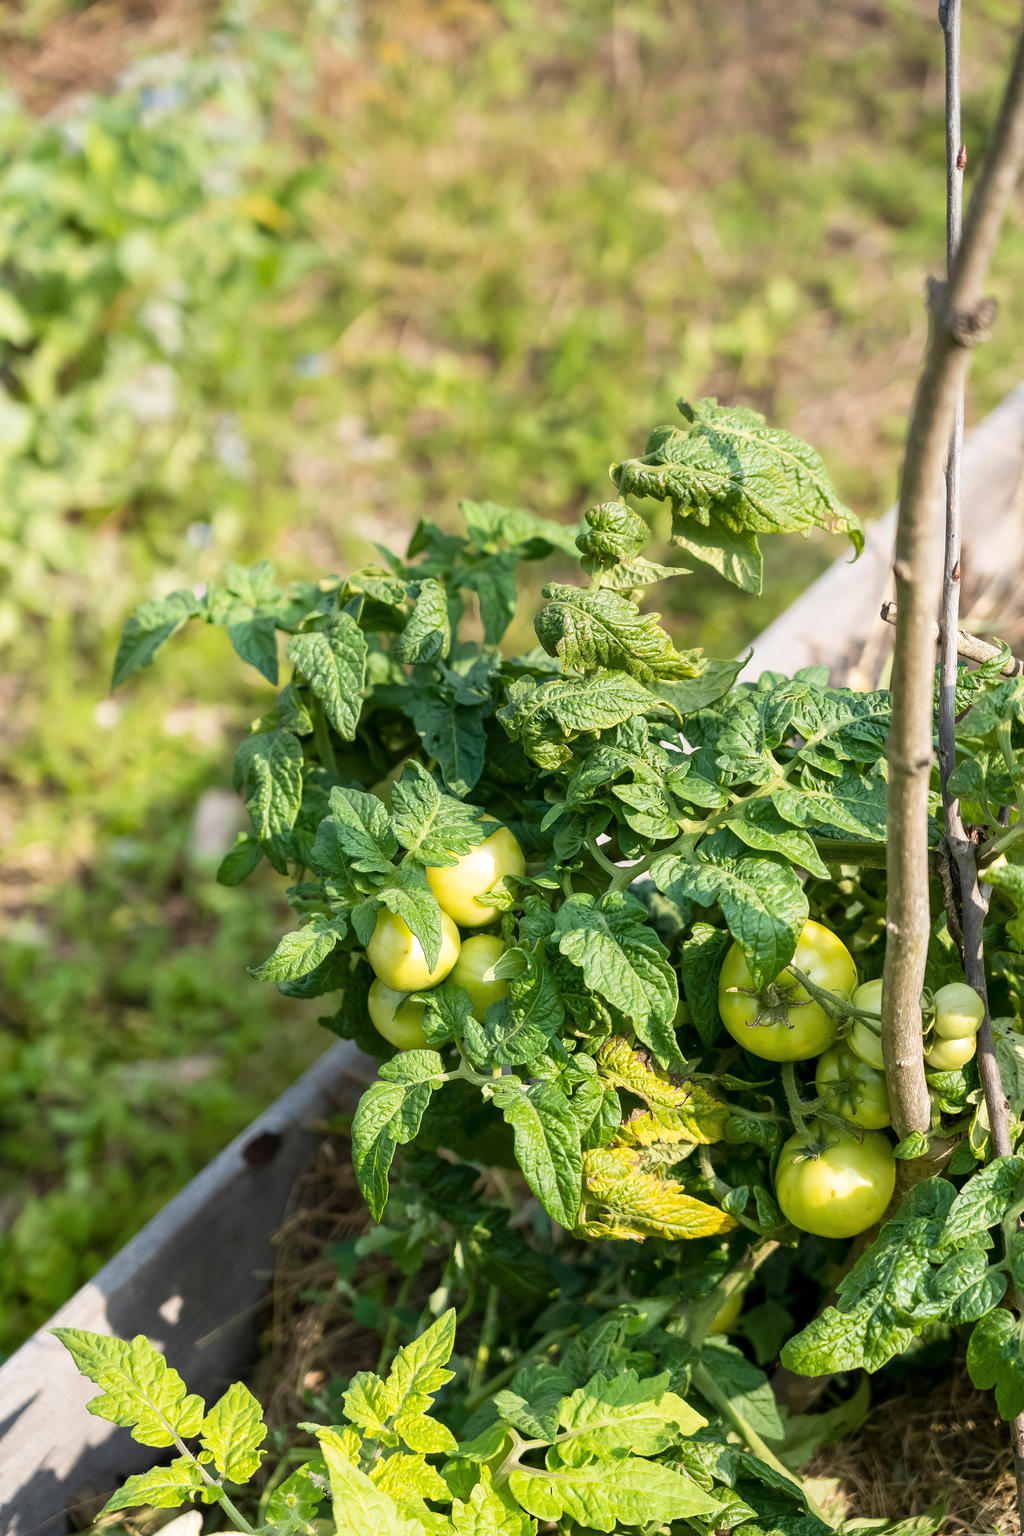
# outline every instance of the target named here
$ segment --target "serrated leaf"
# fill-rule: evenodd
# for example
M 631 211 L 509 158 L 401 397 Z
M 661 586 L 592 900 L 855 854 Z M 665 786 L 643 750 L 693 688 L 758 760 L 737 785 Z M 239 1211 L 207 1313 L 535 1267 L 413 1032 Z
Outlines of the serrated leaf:
M 105 1515 L 120 1510 L 141 1506 L 150 1506 L 156 1508 L 174 1508 L 194 1499 L 204 1486 L 200 1468 L 192 1458 L 178 1457 L 169 1465 L 131 1476 L 106 1502 L 101 1513 Z
M 273 618 L 263 615 L 254 615 L 249 617 L 237 619 L 226 626 L 229 639 L 234 649 L 241 659 L 253 667 L 273 685 L 277 684 L 278 672 L 277 628 Z
M 442 912 L 436 897 L 427 883 L 423 867 L 405 861 L 395 872 L 391 883 L 378 887 L 377 897 L 389 911 L 400 917 L 420 944 L 428 967 L 432 968 L 436 965 L 443 941 Z
M 259 1449 L 268 1433 L 259 1402 L 243 1384 L 235 1382 L 206 1414 L 199 1431 L 204 1449 L 211 1452 L 216 1469 L 227 1482 L 245 1484 L 260 1467 L 263 1452 Z
M 711 513 L 706 528 L 691 518 L 674 516 L 671 543 L 691 557 L 709 566 L 733 585 L 755 597 L 761 594 L 763 583 L 763 557 L 756 533 L 730 528 L 719 516 Z
M 579 525 L 566 525 L 550 519 L 537 517 L 521 509 L 509 508 L 491 501 L 480 502 L 463 500 L 458 504 L 474 547 L 484 551 L 500 548 L 514 550 L 520 559 L 536 560 L 544 558 L 557 548 L 571 555 L 576 553 L 575 540 Z
M 676 1394 L 668 1390 L 670 1372 L 642 1380 L 634 1369 L 625 1369 L 609 1379 L 599 1373 L 570 1395 L 561 1406 L 559 1422 L 568 1439 L 559 1441 L 561 1459 L 576 1467 L 592 1457 L 617 1456 L 627 1451 L 644 1457 L 658 1454 L 706 1425 L 707 1421 Z
M 362 703 L 367 659 L 367 642 L 356 620 L 349 613 L 338 613 L 323 628 L 292 636 L 285 647 L 288 657 L 306 680 L 321 703 L 329 721 L 343 740 L 354 740 Z
M 608 1083 L 644 1100 L 658 1119 L 668 1127 L 678 1126 L 693 1143 L 709 1145 L 722 1140 L 732 1112 L 730 1106 L 704 1085 L 683 1077 L 670 1075 L 656 1066 L 645 1052 L 638 1050 L 625 1036 L 613 1036 L 599 1047 L 596 1058 L 600 1075 Z
M 607 502 L 589 508 L 584 515 L 587 529 L 576 537 L 576 547 L 589 563 L 597 567 L 613 566 L 622 561 L 636 556 L 650 539 L 650 530 L 645 520 L 631 508 L 621 502 Z
M 672 1025 L 678 1005 L 677 980 L 661 941 L 648 923 L 643 905 L 621 893 L 609 893 L 597 901 L 584 895 L 568 897 L 556 915 L 559 951 L 582 972 L 588 989 L 622 1012 L 630 1021 L 636 1033 L 662 1064 L 682 1063 Z
M 302 803 L 302 775 L 303 755 L 301 743 L 290 731 L 278 730 L 255 734 L 244 739 L 237 750 L 234 759 L 234 786 L 243 795 L 254 833 L 273 867 L 280 873 L 287 873 L 287 858 L 291 848 L 291 834 Z
M 641 682 L 670 681 L 697 675 L 701 669 L 697 653 L 679 654 L 654 613 L 641 613 L 634 603 L 614 591 L 550 584 L 541 589 L 547 605 L 538 613 L 534 626 L 541 644 L 550 655 L 559 657 L 568 670 L 590 673 L 596 671 L 625 672 Z
M 994 1389 L 998 1410 L 1004 1419 L 1011 1420 L 1024 1411 L 1024 1322 L 1004 1308 L 997 1308 L 977 1321 L 968 1343 L 966 1361 L 969 1374 L 975 1387 L 984 1390 Z
M 410 1450 L 426 1453 L 453 1453 L 457 1448 L 457 1442 L 449 1429 L 428 1415 L 433 1395 L 453 1378 L 454 1372 L 446 1368 L 454 1347 L 456 1312 L 450 1308 L 418 1337 L 397 1352 L 385 1385 L 395 1404 L 392 1417 L 396 1432 Z
M 692 901 L 705 907 L 718 903 L 732 935 L 743 948 L 755 988 L 765 986 L 790 962 L 809 909 L 806 895 L 794 870 L 788 865 L 765 858 L 747 857 L 722 862 L 692 861 L 668 853 L 656 859 L 649 872 L 657 888 L 675 902 Z
M 301 1529 L 304 1522 L 313 1521 L 330 1492 L 326 1467 L 320 1458 L 316 1457 L 293 1472 L 273 1491 L 266 1507 L 266 1518 L 272 1524 Z
M 256 869 L 263 856 L 259 842 L 248 833 L 238 833 L 234 843 L 222 860 L 216 872 L 216 879 L 219 884 L 229 887 L 238 886 Z
M 466 571 L 458 574 L 459 585 L 476 592 L 479 604 L 485 644 L 492 646 L 498 645 L 515 614 L 518 596 L 518 590 L 514 572 L 516 557 L 510 554 L 497 554 Z
M 318 825 L 312 856 L 315 869 L 324 875 L 347 874 L 350 869 L 366 873 L 390 873 L 398 845 L 386 807 L 376 796 L 358 789 L 335 786 L 330 791 L 330 815 Z
M 677 1241 L 732 1231 L 737 1224 L 731 1215 L 690 1195 L 679 1182 L 652 1174 L 642 1166 L 642 1156 L 628 1147 L 591 1148 L 584 1156 L 585 1218 L 582 1229 L 590 1236 L 639 1240 L 651 1235 Z M 592 1205 L 598 1207 L 597 1215 L 591 1212 Z
M 484 817 L 480 809 L 441 792 L 427 770 L 419 762 L 412 761 L 406 767 L 400 780 L 393 785 L 391 792 L 392 825 L 399 842 L 414 859 L 429 867 L 453 866 L 464 855 L 485 840 L 495 829 L 496 824 Z
M 425 1500 L 447 1502 L 450 1498 L 449 1490 L 435 1468 L 428 1463 L 422 1454 L 404 1453 L 376 1461 L 370 1468 L 369 1475 L 374 1484 L 392 1498 L 401 1509 L 420 1519 L 426 1514 Z
M 484 1021 L 468 1020 L 465 1026 L 465 1045 L 472 1058 L 482 1066 L 517 1065 L 532 1061 L 543 1054 L 550 1040 L 558 1034 L 564 1020 L 565 1012 L 559 991 L 545 962 L 542 940 L 533 952 L 516 951 L 524 956 L 527 968 L 509 981 L 507 997 L 489 1006 Z
M 87 1403 L 88 1412 L 117 1425 L 130 1428 L 133 1439 L 147 1446 L 165 1447 L 197 1434 L 204 1415 L 204 1403 L 197 1394 L 188 1394 L 181 1378 L 144 1335 L 135 1337 L 130 1342 L 74 1328 L 58 1328 L 51 1331 L 69 1350 L 80 1372 L 102 1389 L 102 1395 Z
M 200 604 L 190 590 L 181 589 L 170 593 L 167 597 L 146 602 L 137 607 L 125 624 L 115 658 L 111 687 L 116 690 L 137 670 L 151 664 L 158 650 L 187 620 L 200 614 Z
M 759 1436 L 771 1441 L 780 1440 L 784 1437 L 784 1427 L 775 1395 L 767 1375 L 755 1365 L 735 1346 L 720 1338 L 708 1337 L 701 1346 L 701 1361 L 714 1379 L 716 1384 L 736 1406 L 743 1418 Z
M 690 936 L 682 945 L 680 972 L 693 1026 L 706 1048 L 714 1044 L 723 1027 L 718 1006 L 718 979 L 723 959 L 731 943 L 731 936 L 723 929 L 696 921 L 692 926 Z
M 486 753 L 486 717 L 490 710 L 490 699 L 483 705 L 466 705 L 444 697 L 436 690 L 425 689 L 413 693 L 404 706 L 422 740 L 425 751 L 435 759 L 448 790 L 459 797 L 469 795 L 482 774 Z
M 392 649 L 393 659 L 404 664 L 434 664 L 448 656 L 452 638 L 448 612 L 448 598 L 444 587 L 436 580 L 429 578 L 421 583 L 413 611 Z
M 535 1536 L 536 1527 L 529 1517 L 510 1503 L 504 1502 L 493 1489 L 488 1467 L 481 1468 L 481 1479 L 471 1490 L 467 1500 L 454 1499 L 451 1508 L 451 1523 L 453 1536 Z
M 381 1079 L 369 1087 L 361 1097 L 352 1125 L 353 1168 L 374 1221 L 379 1221 L 388 1199 L 388 1174 L 397 1146 L 410 1143 L 417 1134 L 432 1093 L 441 1085 L 444 1075 L 443 1060 L 434 1050 L 404 1051 L 381 1068 Z
M 558 1432 L 560 1411 L 563 1400 L 573 1391 L 574 1379 L 558 1366 L 545 1362 L 539 1365 L 522 1367 L 515 1375 L 509 1387 L 495 1394 L 493 1403 L 502 1420 L 527 1437 L 553 1442 Z
M 283 935 L 273 955 L 257 967 L 249 967 L 249 974 L 255 979 L 279 982 L 292 981 L 310 974 L 322 963 L 334 948 L 342 934 L 335 925 L 326 926 L 322 920 L 313 922 Z
M 423 1527 L 414 1519 L 405 1515 L 387 1492 L 375 1486 L 371 1479 L 350 1460 L 343 1438 L 333 1429 L 316 1426 L 315 1430 L 327 1468 L 330 1485 L 336 1536 L 393 1536 L 423 1536 Z
M 509 1489 L 525 1510 L 542 1521 L 558 1521 L 566 1517 L 584 1528 L 613 1533 L 619 1525 L 642 1526 L 653 1521 L 663 1523 L 716 1514 L 720 1503 L 689 1477 L 664 1464 L 632 1455 L 612 1460 L 603 1460 L 584 1467 L 544 1471 L 516 1468 L 509 1475 Z
M 801 827 L 825 827 L 841 833 L 870 840 L 884 839 L 886 834 L 886 782 L 879 777 L 869 779 L 855 769 L 848 768 L 838 777 L 804 777 L 797 783 L 772 790 L 770 798 L 776 809 L 786 821 Z
M 986 1248 L 979 1245 L 965 1248 L 952 1255 L 937 1269 L 932 1270 L 926 1277 L 922 1290 L 926 1305 L 931 1305 L 935 1319 L 958 1325 L 974 1321 L 999 1305 L 1006 1291 L 1007 1277 L 1005 1273 L 990 1266 Z
M 829 872 L 811 838 L 806 831 L 789 823 L 768 800 L 755 800 L 739 807 L 719 823 L 726 827 L 746 845 L 756 850 L 780 854 L 795 866 L 825 879 L 829 878 Z
M 529 1186 L 546 1211 L 565 1228 L 570 1229 L 576 1224 L 580 1205 L 583 1158 L 579 1125 L 566 1096 L 554 1083 L 542 1081 L 526 1086 L 507 1076 L 497 1080 L 492 1091 L 494 1101 L 513 1131 L 516 1158 Z
M 658 702 L 650 692 L 624 672 L 594 673 L 588 679 L 561 677 L 547 680 L 538 685 L 532 677 L 517 678 L 509 687 L 506 704 L 496 713 L 510 739 L 518 741 L 529 758 L 543 768 L 557 768 L 571 757 L 571 744 L 581 733 L 601 731 L 653 710 Z
M 655 429 L 644 457 L 613 466 L 612 479 L 621 492 L 672 500 L 674 518 L 706 526 L 712 513 L 734 531 L 757 532 L 808 531 L 813 528 L 847 532 L 858 554 L 864 545 L 858 518 L 839 501 L 820 457 L 808 444 L 784 431 L 769 427 L 759 413 L 744 407 L 720 407 L 714 398 L 677 404 L 686 425 Z
M 975 1174 L 961 1188 L 951 1207 L 942 1232 L 942 1243 L 948 1248 L 969 1242 L 999 1223 L 1017 1199 L 1024 1173 L 1024 1158 L 1007 1156 L 998 1158 Z

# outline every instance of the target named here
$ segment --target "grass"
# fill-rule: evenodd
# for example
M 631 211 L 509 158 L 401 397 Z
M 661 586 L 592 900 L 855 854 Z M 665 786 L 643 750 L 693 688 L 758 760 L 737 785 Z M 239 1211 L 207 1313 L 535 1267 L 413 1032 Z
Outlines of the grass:
M 638 448 L 682 392 L 751 404 L 821 449 L 845 498 L 870 518 L 893 498 L 900 436 L 924 339 L 923 274 L 938 267 L 943 241 L 940 39 L 930 0 L 854 6 L 649 4 L 546 0 L 187 4 L 131 8 L 32 1 L 0 19 L 14 93 L 0 111 L 0 264 L 17 308 L 0 308 L 0 639 L 9 655 L 0 696 L 9 730 L 0 781 L 3 1025 L 0 1089 L 0 1350 L 36 1325 L 320 1048 L 314 1006 L 287 1003 L 243 976 L 270 949 L 279 919 L 271 886 L 224 893 L 189 848 L 193 809 L 202 792 L 225 782 L 233 733 L 262 708 L 264 686 L 209 635 L 198 636 L 113 702 L 105 694 L 118 627 L 135 600 L 210 577 L 224 560 L 274 555 L 283 573 L 332 570 L 365 557 L 373 540 L 402 545 L 421 511 L 449 518 L 459 496 L 488 497 L 568 518 L 607 494 L 606 463 Z M 672 622 L 681 642 L 735 653 L 839 550 L 815 539 L 771 550 L 766 600 L 746 599 L 712 579 L 671 584 Z M 979 164 L 1016 8 L 992 0 L 973 8 L 965 33 L 965 121 L 971 168 Z M 1024 250 L 1018 210 L 992 277 L 1002 319 L 975 363 L 971 410 L 976 418 L 1013 386 L 1024 292 L 1013 280 Z M 143 58 L 115 85 L 131 50 Z

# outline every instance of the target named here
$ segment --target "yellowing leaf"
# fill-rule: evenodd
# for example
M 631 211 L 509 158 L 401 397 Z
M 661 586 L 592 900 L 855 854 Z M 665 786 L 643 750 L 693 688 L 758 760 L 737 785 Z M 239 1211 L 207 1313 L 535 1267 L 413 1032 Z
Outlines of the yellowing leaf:
M 609 1147 L 587 1151 L 584 1160 L 584 1206 L 587 1216 L 580 1229 L 588 1235 L 620 1239 L 641 1240 L 648 1236 L 658 1236 L 673 1240 L 681 1240 L 729 1232 L 737 1226 L 734 1217 L 690 1195 L 679 1182 L 659 1177 L 640 1166 L 638 1154 L 627 1148 Z M 588 1214 L 591 1204 L 598 1208 L 596 1215 Z
M 690 1079 L 674 1076 L 657 1067 L 646 1053 L 638 1049 L 626 1036 L 615 1036 L 602 1044 L 597 1053 L 598 1066 L 602 1077 L 610 1084 L 645 1100 L 657 1120 L 695 1143 L 710 1144 L 722 1140 L 730 1113 L 730 1107 L 707 1088 Z

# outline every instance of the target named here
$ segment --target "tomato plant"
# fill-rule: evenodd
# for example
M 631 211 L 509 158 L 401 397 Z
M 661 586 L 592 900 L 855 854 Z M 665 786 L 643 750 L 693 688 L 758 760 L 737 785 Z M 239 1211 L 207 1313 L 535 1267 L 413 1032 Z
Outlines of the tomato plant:
M 837 1035 L 837 1022 L 806 990 L 792 971 L 782 972 L 760 990 L 754 988 L 742 947 L 734 942 L 724 959 L 719 980 L 719 1006 L 725 1026 L 733 1037 L 754 1055 L 773 1061 L 804 1060 L 819 1055 L 831 1045 Z M 823 925 L 809 920 L 802 928 L 793 957 L 792 966 L 808 975 L 814 982 L 841 999 L 849 996 L 858 981 L 855 964 L 844 944 Z

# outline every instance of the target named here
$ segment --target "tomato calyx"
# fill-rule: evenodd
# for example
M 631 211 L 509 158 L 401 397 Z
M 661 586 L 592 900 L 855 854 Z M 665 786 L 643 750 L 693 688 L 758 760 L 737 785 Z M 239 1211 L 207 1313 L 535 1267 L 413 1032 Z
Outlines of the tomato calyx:
M 795 1010 L 808 1005 L 812 999 L 797 996 L 799 981 L 796 977 L 792 982 L 777 977 L 759 990 L 740 987 L 727 988 L 728 993 L 748 996 L 754 999 L 759 1006 L 749 1026 L 769 1028 L 779 1025 L 787 1029 L 795 1028 L 789 1016 Z

